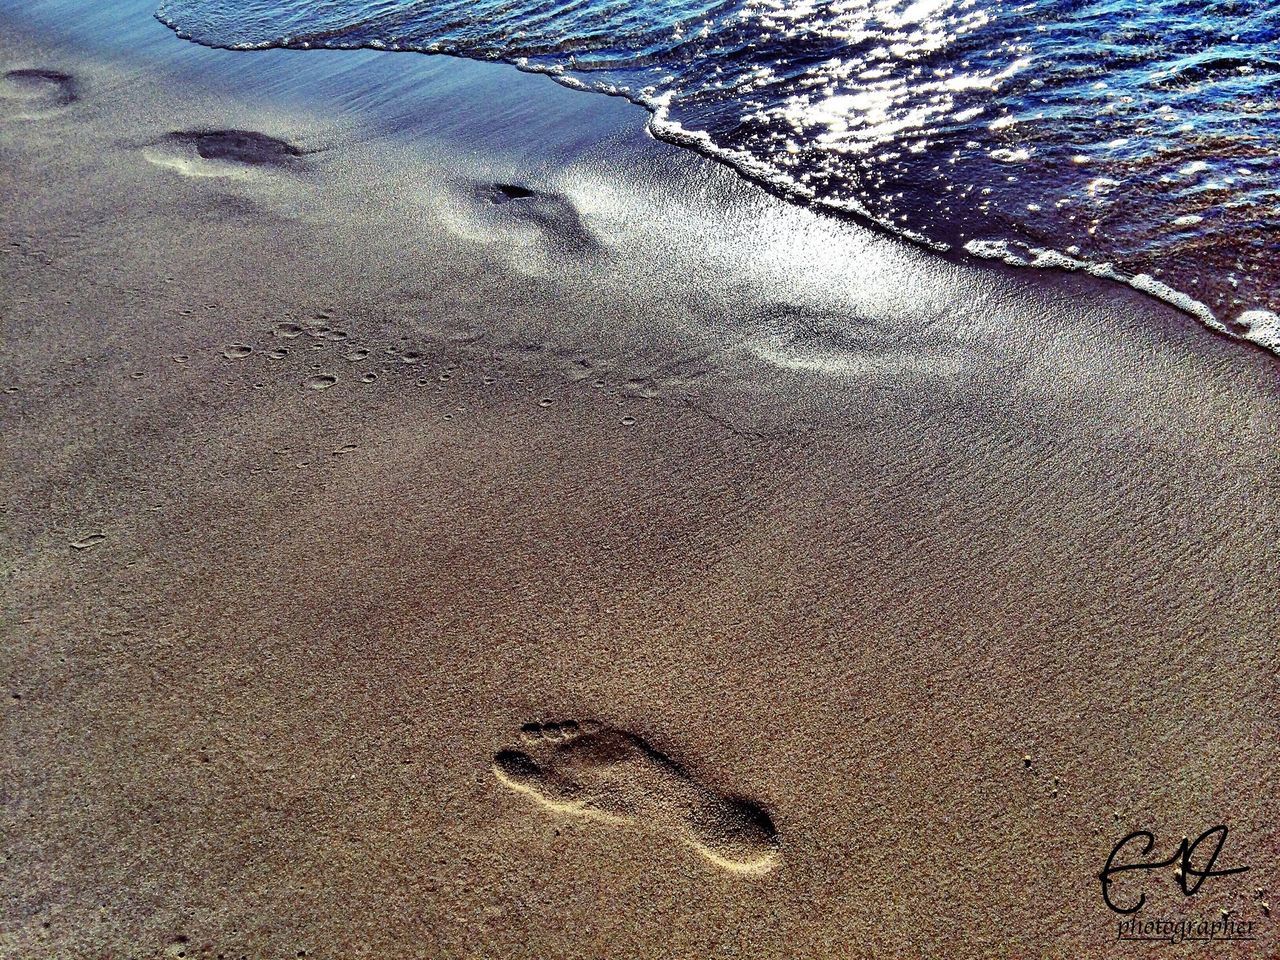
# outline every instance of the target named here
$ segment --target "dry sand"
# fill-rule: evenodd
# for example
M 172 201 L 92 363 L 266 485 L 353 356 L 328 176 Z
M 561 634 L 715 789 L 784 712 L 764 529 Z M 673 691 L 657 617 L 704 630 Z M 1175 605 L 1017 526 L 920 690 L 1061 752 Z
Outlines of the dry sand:
M 114 56 L 5 14 L 0 38 L 0 478 L 5 676 L 3 957 L 695 958 L 1277 956 L 1278 733 L 1280 394 L 1275 357 L 1210 334 L 1177 312 L 1091 279 L 954 263 L 779 202 L 714 165 L 643 138 L 639 110 L 502 69 L 412 56 L 199 52 L 149 23 L 150 53 Z M 1184 898 L 1170 868 L 1117 882 L 1117 900 L 1147 891 L 1143 916 L 1254 920 L 1256 940 L 1210 946 L 1119 943 L 1096 876 L 1117 840 L 1144 827 L 1160 838 L 1152 857 L 1220 822 L 1231 829 L 1219 866 L 1251 866 Z M 378 96 L 394 76 L 414 98 Z

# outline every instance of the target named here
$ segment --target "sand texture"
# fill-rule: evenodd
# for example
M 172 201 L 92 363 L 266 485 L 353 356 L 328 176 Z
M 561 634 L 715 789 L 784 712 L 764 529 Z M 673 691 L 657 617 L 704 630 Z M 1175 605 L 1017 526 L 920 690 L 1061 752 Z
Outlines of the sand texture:
M 785 204 L 715 165 L 645 138 L 641 111 L 504 69 L 413 56 L 199 51 L 149 21 L 141 53 L 124 57 L 25 22 L 6 7 L 0 37 L 0 613 L 5 683 L 0 954 L 6 958 L 912 958 L 1275 957 L 1280 756 L 1280 377 L 1276 359 L 1131 292 L 1083 277 L 953 262 Z M 1231 828 L 1220 865 L 1251 867 L 1183 897 L 1171 868 L 1117 881 L 1117 897 L 1146 892 L 1145 916 L 1255 920 L 1256 940 L 1207 945 L 1120 944 L 1096 877 L 1113 845 L 1130 830 L 1154 830 L 1160 855 L 1217 823 Z

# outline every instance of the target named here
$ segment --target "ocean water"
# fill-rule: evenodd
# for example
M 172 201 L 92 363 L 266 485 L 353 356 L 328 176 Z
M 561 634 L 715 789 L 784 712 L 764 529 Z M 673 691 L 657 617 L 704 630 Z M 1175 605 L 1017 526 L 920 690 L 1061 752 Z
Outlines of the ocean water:
M 715 157 L 793 199 L 857 215 L 930 246 L 1034 266 L 1091 270 L 1169 300 L 1215 328 L 1280 351 L 1280 4 L 1273 0 L 770 0 L 163 0 L 156 16 L 182 36 L 218 48 L 361 48 L 437 52 L 512 63 L 587 90 L 623 95 L 649 108 L 653 134 Z

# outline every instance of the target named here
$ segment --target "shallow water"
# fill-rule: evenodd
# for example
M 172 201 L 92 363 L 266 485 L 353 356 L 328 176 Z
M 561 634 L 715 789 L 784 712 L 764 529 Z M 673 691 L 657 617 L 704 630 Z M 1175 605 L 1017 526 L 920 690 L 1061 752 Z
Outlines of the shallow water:
M 1084 269 L 1121 279 L 1190 310 L 1209 324 L 1280 351 L 1277 238 L 1280 221 L 1280 8 L 1259 1 L 1189 3 L 1182 0 L 914 0 L 639 0 L 165 0 L 156 15 L 186 38 L 221 47 L 365 47 L 440 52 L 507 61 L 586 88 L 627 96 L 653 110 L 655 134 L 718 157 L 799 200 L 856 213 L 930 245 L 1037 265 Z

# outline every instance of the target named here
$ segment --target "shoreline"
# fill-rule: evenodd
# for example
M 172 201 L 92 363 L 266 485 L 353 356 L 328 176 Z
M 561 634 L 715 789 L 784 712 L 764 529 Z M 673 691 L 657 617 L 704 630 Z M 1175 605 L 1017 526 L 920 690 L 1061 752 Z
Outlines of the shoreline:
M 0 950 L 15 957 L 187 956 L 658 957 L 666 956 L 1129 957 L 1096 885 L 1107 852 L 1130 829 L 1154 829 L 1163 848 L 1219 822 L 1231 825 L 1227 857 L 1252 871 L 1188 901 L 1166 882 L 1146 888 L 1154 912 L 1194 919 L 1224 910 L 1260 924 L 1261 940 L 1224 946 L 1221 956 L 1266 956 L 1278 941 L 1255 893 L 1278 882 L 1275 676 L 1280 400 L 1273 358 L 1204 332 L 1170 307 L 1096 279 L 959 263 L 777 200 L 720 166 L 631 129 L 632 109 L 497 66 L 329 52 L 222 53 L 186 44 L 152 21 L 173 43 L 120 61 L 70 39 L 13 29 L 0 42 L 0 67 L 48 74 L 0 100 L 0 381 L 4 643 L 9 678 L 5 835 L 11 838 Z M 576 760 L 542 734 L 570 723 L 619 769 L 628 815 L 584 818 L 544 774 Z M 740 844 L 709 841 L 700 810 L 741 813 Z M 119 10 L 90 12 L 76 30 L 104 36 Z
M 511 67 L 520 72 L 548 78 L 571 90 L 621 99 L 645 111 L 644 129 L 655 140 L 688 150 L 728 168 L 749 183 L 779 199 L 805 207 L 818 214 L 871 229 L 954 260 L 996 260 L 1013 267 L 1079 273 L 1133 288 L 1193 319 L 1211 332 L 1258 347 L 1280 359 L 1280 318 L 1272 310 L 1257 308 L 1242 310 L 1233 318 L 1220 317 L 1186 290 L 1170 287 L 1155 275 L 1116 269 L 1113 263 L 1082 260 L 1064 250 L 1024 240 L 1010 241 L 975 237 L 962 244 L 948 244 L 877 219 L 855 200 L 845 203 L 819 202 L 798 183 L 780 178 L 750 154 L 717 146 L 704 133 L 687 131 L 669 118 L 665 104 L 607 86 L 596 87 L 559 67 L 537 67 L 522 58 L 475 57 L 443 50 L 414 50 L 374 43 L 338 47 L 267 44 L 244 48 L 198 40 L 155 11 L 154 18 L 184 41 L 226 52 L 261 52 L 269 50 L 408 53 Z
M 534 83 L 506 122 L 531 128 L 526 142 L 558 142 L 569 124 L 582 128 L 590 139 L 617 144 L 628 159 L 643 158 L 650 178 L 712 180 L 705 171 L 686 173 L 704 163 L 723 168 L 748 187 L 835 223 L 869 231 L 965 267 L 1001 266 L 1047 274 L 1051 285 L 1055 274 L 1086 277 L 1107 287 L 1127 287 L 1191 320 L 1210 333 L 1278 357 L 1277 318 L 1256 309 L 1232 320 L 1220 319 L 1193 297 L 1146 275 L 1128 276 L 1110 265 L 1080 261 L 1058 250 L 975 241 L 965 247 L 947 248 L 924 238 L 902 233 L 862 213 L 815 204 L 750 169 L 750 163 L 679 133 L 652 127 L 662 121 L 652 106 L 625 94 L 589 87 L 570 77 L 500 59 L 482 60 L 449 53 L 426 53 L 362 47 L 346 49 L 270 47 L 250 50 L 211 46 L 184 37 L 154 14 L 154 5 L 146 0 L 130 0 L 127 8 L 97 12 L 80 23 L 67 23 L 77 0 L 47 0 L 36 14 L 42 30 L 76 44 L 90 44 L 111 57 L 131 57 L 140 49 L 148 52 L 151 66 L 178 70 L 188 80 L 211 83 L 192 68 L 203 60 L 220 63 L 213 84 L 251 102 L 287 102 L 306 109 L 350 117 L 354 123 L 373 123 L 402 141 L 416 137 L 421 142 L 450 142 L 450 131 L 431 128 L 422 103 L 454 92 L 448 103 L 451 111 L 464 117 L 456 132 L 455 148 L 467 149 L 477 141 L 495 147 L 491 134 L 497 123 L 477 124 L 467 113 L 468 98 L 489 99 L 512 87 L 509 71 L 526 78 L 550 80 L 557 89 L 583 95 L 586 104 Z M 364 97 L 355 105 L 334 87 L 332 72 L 305 61 L 337 56 L 350 61 L 343 74 L 357 73 Z M 233 65 L 236 57 L 270 55 L 283 70 L 286 82 L 271 68 L 240 71 Z M 541 162 L 559 167 L 582 159 L 569 147 L 555 156 L 539 155 Z M 104 45 L 100 35 L 118 31 L 126 21 L 136 24 L 131 34 Z M 745 191 L 722 185 L 720 203 L 733 202 Z M 522 138 L 501 138 L 499 148 L 510 152 Z M 657 146 L 694 154 L 689 163 Z M 407 65 L 404 57 L 424 58 L 432 63 Z M 605 97 L 612 106 L 591 105 L 593 97 Z M 200 50 L 232 57 L 201 58 Z M 166 41 L 178 37 L 186 52 Z M 714 206 L 703 211 L 714 220 Z M 1240 326 L 1247 315 L 1252 326 Z

